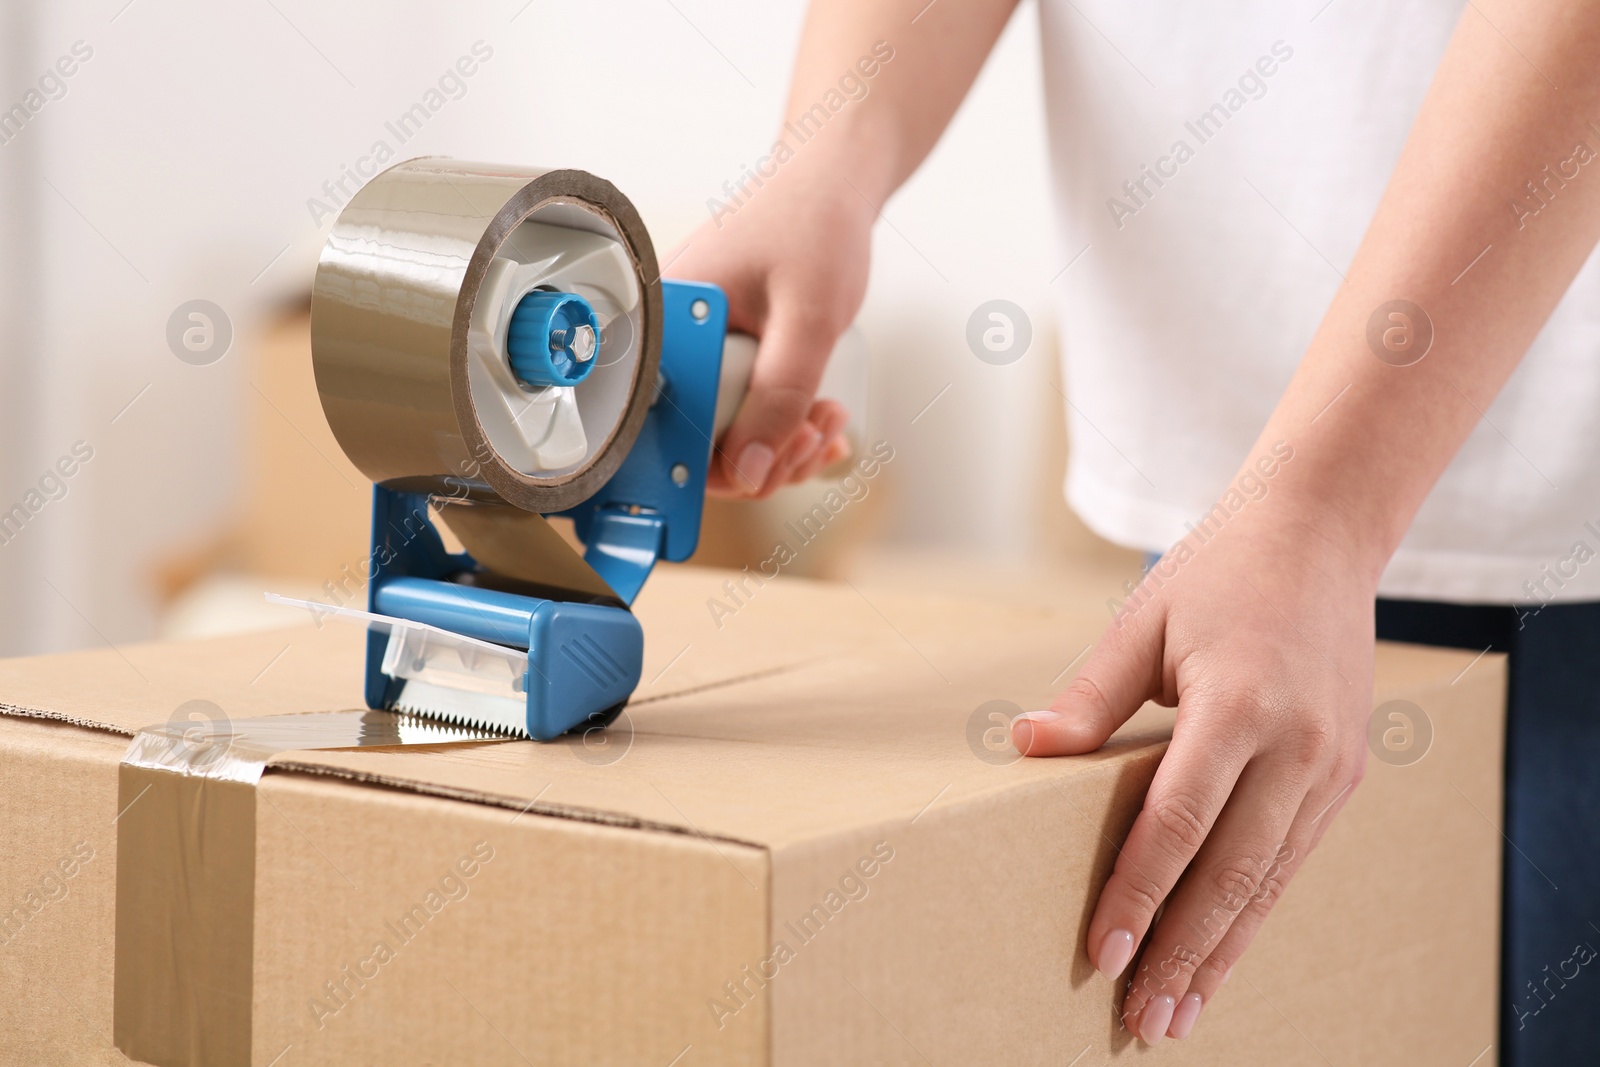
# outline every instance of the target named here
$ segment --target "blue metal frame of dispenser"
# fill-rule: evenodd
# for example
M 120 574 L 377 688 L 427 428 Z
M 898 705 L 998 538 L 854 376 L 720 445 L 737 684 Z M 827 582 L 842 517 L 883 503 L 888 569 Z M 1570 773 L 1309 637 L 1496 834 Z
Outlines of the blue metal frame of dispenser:
M 637 687 L 642 671 L 643 632 L 628 607 L 552 600 L 465 584 L 451 579 L 483 569 L 468 553 L 449 553 L 428 515 L 428 496 L 374 487 L 371 559 L 376 570 L 369 584 L 368 609 L 527 652 L 526 693 L 528 736 L 547 741 L 579 726 L 608 724 Z M 609 584 L 623 604 L 631 605 L 657 560 L 682 561 L 694 552 L 699 537 L 727 317 L 727 301 L 720 289 L 703 283 L 662 282 L 664 321 L 658 393 L 622 466 L 590 499 L 566 511 L 586 548 L 584 560 Z M 405 682 L 382 672 L 388 634 L 375 628 L 368 633 L 365 698 L 371 709 L 393 708 Z

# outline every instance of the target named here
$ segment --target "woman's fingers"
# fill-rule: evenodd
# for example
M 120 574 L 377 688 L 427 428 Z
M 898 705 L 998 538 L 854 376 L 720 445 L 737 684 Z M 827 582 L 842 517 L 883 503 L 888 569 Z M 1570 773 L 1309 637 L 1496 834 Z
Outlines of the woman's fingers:
M 1227 931 L 1191 976 L 1187 987 L 1178 997 L 1178 1004 L 1188 1006 L 1182 1019 L 1175 1018 L 1168 1035 L 1184 1039 L 1191 1032 L 1202 1009 L 1216 994 L 1262 927 L 1268 914 L 1350 795 L 1357 781 L 1347 781 L 1336 787 L 1334 781 L 1307 794 L 1285 839 L 1252 899 L 1234 919 Z
M 1172 740 L 1100 896 L 1088 929 L 1086 948 L 1092 962 L 1108 977 L 1120 976 L 1158 911 L 1206 842 L 1254 751 L 1253 744 L 1232 734 L 1220 709 L 1195 700 L 1180 707 L 1180 718 Z M 1157 982 L 1129 996 L 1127 1011 L 1139 1011 L 1146 999 L 1167 991 Z M 1282 827 L 1286 829 L 1295 808 L 1290 807 L 1282 814 Z M 1146 961 L 1163 962 L 1148 955 Z
M 792 483 L 801 483 L 809 480 L 849 452 L 849 441 L 843 434 L 849 420 L 849 411 L 836 401 L 825 399 L 820 399 L 814 403 L 807 419 L 818 431 L 821 436 L 821 444 L 804 463 L 798 465 L 790 471 L 789 478 Z
M 820 398 L 814 402 L 807 416 L 808 420 L 822 432 L 826 438 L 831 438 L 841 433 L 845 428 L 851 415 L 846 407 L 838 401 L 827 398 Z
M 843 436 L 843 431 L 849 420 L 849 411 L 835 400 L 820 399 L 814 402 L 804 418 L 781 446 L 763 482 L 753 492 L 743 485 L 732 492 L 712 487 L 715 494 L 763 498 L 788 485 L 804 482 L 848 453 L 849 443 Z
M 1241 526 L 1211 540 L 1181 575 L 1164 574 L 1120 613 L 1077 677 L 1048 711 L 1022 714 L 1012 724 L 1012 741 L 1025 756 L 1084 754 L 1102 745 L 1148 699 L 1179 705 L 1173 736 L 1087 924 L 1085 949 L 1093 965 L 1115 980 L 1128 971 L 1141 942 L 1146 945 L 1131 973 L 1121 1012 L 1128 1028 L 1148 1043 L 1187 1035 L 1360 775 L 1366 715 L 1348 677 L 1343 690 L 1306 659 L 1282 625 L 1288 617 L 1256 589 L 1254 598 L 1236 593 L 1246 572 L 1271 560 L 1274 540 L 1255 545 Z M 1343 637 L 1352 663 L 1370 643 L 1370 598 L 1364 591 L 1330 607 L 1322 590 L 1307 588 L 1297 571 L 1280 592 L 1335 637 Z
M 780 301 L 773 304 L 765 321 L 749 388 L 732 425 L 718 444 L 711 481 L 719 488 L 729 488 L 752 496 L 772 488 L 783 448 L 792 444 L 814 402 L 815 393 L 836 337 L 821 328 L 805 308 L 792 301 Z
M 1286 881 L 1281 853 L 1311 777 L 1307 769 L 1280 758 L 1250 761 L 1234 782 L 1220 783 L 1223 775 L 1189 760 L 1164 786 L 1161 797 L 1146 806 L 1147 815 L 1175 797 L 1204 797 L 1200 809 L 1183 809 L 1175 822 L 1156 816 L 1136 849 L 1132 835 L 1124 851 L 1151 865 L 1151 879 L 1163 881 L 1193 842 L 1200 820 L 1211 814 L 1214 820 L 1176 882 L 1163 897 L 1165 904 L 1134 974 L 1122 1010 L 1128 1026 L 1149 1044 L 1159 1041 L 1166 1033 L 1196 971 L 1212 956 L 1244 913 L 1259 905 L 1263 915 Z M 1138 881 L 1130 887 L 1106 887 L 1090 929 L 1146 920 L 1148 884 Z M 1225 798 L 1219 814 L 1209 807 L 1220 788 Z M 1125 926 L 1138 938 L 1141 926 Z
M 794 476 L 797 469 L 809 463 L 815 454 L 822 449 L 825 439 L 816 426 L 808 420 L 802 422 L 785 445 L 765 484 L 754 495 L 758 498 L 764 498 L 795 480 Z
M 848 421 L 848 411 L 834 400 L 820 399 L 815 401 L 782 460 L 775 468 L 763 490 L 763 496 L 789 484 L 798 484 L 807 480 L 825 465 L 833 442 L 842 432 Z
M 849 441 L 841 435 L 836 435 L 830 438 L 825 438 L 822 446 L 818 448 L 809 461 L 793 473 L 792 481 L 797 484 L 807 482 L 848 454 L 850 449 Z

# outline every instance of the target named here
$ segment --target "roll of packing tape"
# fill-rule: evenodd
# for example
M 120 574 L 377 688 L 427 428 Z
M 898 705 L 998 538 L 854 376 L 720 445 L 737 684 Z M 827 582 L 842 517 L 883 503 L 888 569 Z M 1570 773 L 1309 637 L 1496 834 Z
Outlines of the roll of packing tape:
M 312 301 L 313 360 L 318 388 L 331 428 L 348 457 L 373 481 L 391 489 L 511 505 L 526 512 L 551 513 L 579 504 L 612 476 L 633 444 L 654 394 L 660 356 L 662 307 L 658 265 L 647 231 L 632 204 L 610 183 L 582 171 L 513 168 L 425 157 L 398 164 L 369 181 L 343 209 L 331 232 L 317 270 Z M 576 359 L 595 359 L 574 388 L 518 380 L 506 358 L 514 314 L 528 295 L 539 291 L 575 294 L 594 311 L 599 333 L 551 343 Z M 568 306 L 558 327 L 588 330 L 587 320 Z

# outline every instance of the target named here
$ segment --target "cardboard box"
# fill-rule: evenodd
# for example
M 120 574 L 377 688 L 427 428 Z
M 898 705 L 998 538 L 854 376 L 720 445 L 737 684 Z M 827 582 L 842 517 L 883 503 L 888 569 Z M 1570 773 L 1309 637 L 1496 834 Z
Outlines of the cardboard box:
M 1103 608 L 1078 602 L 1039 612 L 784 579 L 763 584 L 723 572 L 663 569 L 638 604 L 647 634 L 646 682 L 605 747 L 511 742 L 279 754 L 256 786 L 246 1050 L 257 1067 L 315 1064 L 1093 1064 L 1151 1054 L 1170 1064 L 1491 1063 L 1495 1030 L 1503 661 L 1398 645 L 1378 648 L 1378 700 L 1411 699 L 1432 719 L 1432 750 L 1409 767 L 1372 761 L 1367 777 L 1189 1040 L 1146 1050 L 1117 1024 L 1115 987 L 1089 967 L 1082 944 L 1093 900 L 1162 754 L 1171 713 L 1148 707 L 1104 751 L 1074 759 L 1011 761 L 984 744 L 989 700 L 1041 707 L 1104 624 Z M 115 971 L 146 973 L 150 959 L 116 959 L 118 890 L 119 762 L 132 731 L 206 699 L 234 718 L 357 706 L 361 633 L 335 623 L 190 644 L 149 645 L 0 662 L 0 906 L 0 1063 L 125 1064 L 113 1038 Z M 226 843 L 252 831 L 202 807 L 193 816 Z

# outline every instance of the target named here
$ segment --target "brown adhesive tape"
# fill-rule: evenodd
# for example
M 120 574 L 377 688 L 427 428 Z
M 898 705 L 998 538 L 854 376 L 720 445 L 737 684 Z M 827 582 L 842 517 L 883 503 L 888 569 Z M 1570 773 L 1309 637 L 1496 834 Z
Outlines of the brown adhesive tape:
M 127 810 L 118 823 L 114 1016 L 114 1043 L 130 1058 L 166 1067 L 249 1064 L 251 1057 L 255 787 L 238 782 L 184 775 L 123 764 L 119 773 L 119 808 Z
M 494 573 L 535 587 L 550 599 L 616 599 L 612 589 L 542 516 L 506 505 L 470 502 L 444 504 L 439 515 L 481 566 Z
M 113 1033 L 116 1046 L 131 1058 L 163 1067 L 250 1067 L 252 1043 L 256 785 L 270 757 L 287 751 L 505 740 L 496 734 L 385 712 L 364 710 L 229 720 L 222 715 L 203 725 L 178 720 L 145 729 L 135 736 L 119 768 L 119 792 Z

